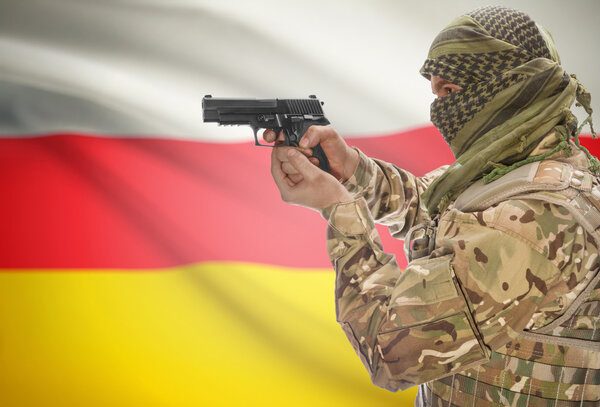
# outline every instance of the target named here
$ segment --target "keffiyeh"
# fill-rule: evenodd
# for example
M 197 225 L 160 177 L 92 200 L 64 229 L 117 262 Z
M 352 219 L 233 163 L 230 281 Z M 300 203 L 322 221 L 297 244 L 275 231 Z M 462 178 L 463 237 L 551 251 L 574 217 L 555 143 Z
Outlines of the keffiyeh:
M 567 74 L 562 67 L 551 35 L 524 13 L 503 7 L 483 7 L 456 19 L 435 38 L 421 72 L 428 80 L 433 74 L 461 86 L 462 90 L 435 100 L 431 107 L 431 120 L 445 138 L 457 160 L 423 193 L 423 201 L 431 216 L 441 212 L 473 181 L 486 175 L 485 181 L 495 179 L 531 158 L 527 158 L 544 136 L 554 129 L 561 141 L 552 153 L 568 147 L 568 140 L 578 134 L 577 121 L 569 108 L 576 99 L 591 116 L 590 95 L 574 76 Z

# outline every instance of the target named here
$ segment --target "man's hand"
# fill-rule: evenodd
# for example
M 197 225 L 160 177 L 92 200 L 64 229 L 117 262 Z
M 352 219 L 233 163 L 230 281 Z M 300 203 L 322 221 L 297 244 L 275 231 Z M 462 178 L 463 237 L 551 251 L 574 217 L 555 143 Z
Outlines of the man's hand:
M 290 180 L 287 175 L 282 169 L 282 163 L 277 157 L 277 152 L 280 148 L 273 149 L 271 165 L 271 172 L 277 186 L 280 191 L 282 199 L 287 203 L 303 206 L 319 211 L 333 204 L 341 202 L 351 202 L 353 198 L 343 185 L 330 174 L 323 171 L 311 163 L 307 157 L 295 149 L 292 148 L 287 150 L 287 163 L 294 168 L 295 172 L 303 178 L 297 184 Z
M 341 136 L 330 126 L 315 126 L 310 127 L 301 139 L 299 151 L 306 155 L 312 163 L 318 166 L 318 160 L 312 157 L 312 148 L 320 144 L 329 161 L 331 174 L 341 182 L 344 182 L 352 176 L 359 162 L 359 157 L 357 152 L 348 146 Z M 301 181 L 301 176 L 294 167 L 290 164 L 287 156 L 288 152 L 292 147 L 277 147 L 277 159 L 282 163 L 282 169 L 292 182 L 296 183 Z M 283 142 L 284 137 L 282 132 L 277 136 L 273 130 L 266 130 L 263 134 L 264 140 L 268 142 Z

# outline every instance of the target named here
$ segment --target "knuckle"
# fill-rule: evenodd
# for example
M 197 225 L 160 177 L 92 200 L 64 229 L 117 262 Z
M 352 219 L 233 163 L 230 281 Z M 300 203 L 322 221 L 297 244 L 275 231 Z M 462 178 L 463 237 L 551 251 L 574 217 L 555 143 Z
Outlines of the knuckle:
M 330 137 L 337 137 L 338 135 L 334 128 L 332 126 L 328 125 L 327 126 L 323 126 L 323 130 L 326 135 Z

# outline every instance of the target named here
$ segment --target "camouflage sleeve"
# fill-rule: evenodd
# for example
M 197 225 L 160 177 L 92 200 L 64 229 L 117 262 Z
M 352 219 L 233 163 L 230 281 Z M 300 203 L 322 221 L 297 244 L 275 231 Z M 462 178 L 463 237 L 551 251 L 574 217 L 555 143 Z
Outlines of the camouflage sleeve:
M 403 238 L 406 233 L 413 225 L 425 222 L 428 217 L 426 213 L 420 206 L 420 195 L 436 177 L 440 175 L 448 166 L 443 166 L 427 174 L 423 177 L 417 177 L 410 173 L 382 160 L 372 159 L 368 157 L 357 148 L 353 148 L 359 153 L 360 160 L 356 170 L 352 177 L 343 184 L 356 198 L 364 197 L 375 222 L 388 226 L 392 235 L 397 238 Z
M 565 304 L 562 294 L 569 293 L 583 278 L 582 265 L 593 260 L 585 256 L 597 251 L 584 232 L 564 209 L 542 202 L 509 201 L 482 212 L 468 214 L 452 210 L 442 217 L 436 241 L 438 249 L 430 256 L 410 262 L 404 273 L 400 270 L 393 256 L 384 252 L 365 200 L 361 198 L 353 202 L 334 205 L 324 210 L 323 215 L 328 221 L 328 252 L 336 271 L 336 307 L 338 320 L 376 385 L 394 391 L 459 372 L 487 361 L 491 352 L 517 336 L 523 329 L 545 324 L 547 318 Z

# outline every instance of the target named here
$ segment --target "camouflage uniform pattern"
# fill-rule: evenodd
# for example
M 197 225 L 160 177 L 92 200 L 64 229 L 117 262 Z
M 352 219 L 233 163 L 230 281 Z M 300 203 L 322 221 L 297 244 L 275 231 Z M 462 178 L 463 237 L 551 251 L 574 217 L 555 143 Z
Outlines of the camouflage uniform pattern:
M 435 248 L 431 255 L 410 262 L 404 272 L 399 268 L 394 256 L 384 252 L 374 222 L 386 224 L 394 237 L 403 238 L 411 226 L 429 220 L 418 197 L 443 168 L 419 178 L 388 163 L 371 159 L 360 153 L 361 159 L 355 175 L 344 184 L 356 198 L 354 202 L 335 204 L 321 213 L 328 221 L 328 251 L 336 272 L 336 307 L 338 320 L 376 385 L 395 392 L 422 383 L 416 405 L 431 406 L 593 406 L 600 406 L 600 352 L 576 347 L 547 344 L 520 337 L 522 330 L 544 326 L 556 319 L 575 298 L 599 267 L 597 244 L 564 207 L 538 200 L 510 199 L 478 212 L 464 213 L 451 206 L 440 216 Z M 599 287 L 571 318 L 555 329 L 552 335 L 600 341 L 600 291 Z M 562 152 L 553 160 L 566 161 L 585 172 L 587 161 L 582 152 L 568 157 Z

